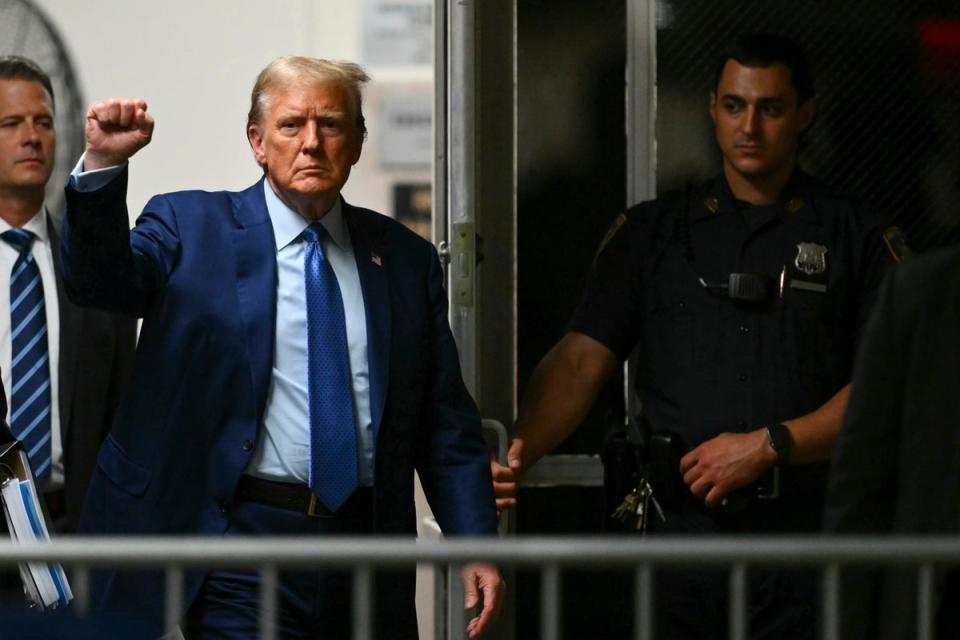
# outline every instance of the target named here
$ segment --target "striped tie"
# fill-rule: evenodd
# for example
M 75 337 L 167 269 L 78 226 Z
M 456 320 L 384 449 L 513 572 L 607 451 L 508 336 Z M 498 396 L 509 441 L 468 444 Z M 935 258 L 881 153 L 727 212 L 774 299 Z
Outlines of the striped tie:
M 18 251 L 19 255 L 14 265 L 10 279 L 11 343 L 11 430 L 27 451 L 34 474 L 41 484 L 49 474 L 51 459 L 51 432 L 50 423 L 51 401 L 47 332 L 43 287 L 38 267 L 30 250 L 34 237 L 32 233 L 19 228 L 13 228 L 2 233 L 0 237 Z
M 352 383 L 342 295 L 335 274 L 324 253 L 321 241 L 327 230 L 317 222 L 303 230 L 302 236 L 305 242 L 305 282 L 307 309 L 308 357 L 308 396 L 311 439 L 309 486 L 329 510 L 336 511 L 358 486 L 358 471 Z

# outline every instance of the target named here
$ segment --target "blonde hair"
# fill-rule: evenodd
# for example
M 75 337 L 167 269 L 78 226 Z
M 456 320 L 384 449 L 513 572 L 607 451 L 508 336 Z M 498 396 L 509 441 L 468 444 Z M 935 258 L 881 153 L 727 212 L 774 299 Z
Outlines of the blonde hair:
M 339 84 L 352 96 L 355 108 L 356 124 L 363 137 L 367 136 L 362 107 L 362 88 L 369 80 L 369 76 L 360 65 L 345 61 L 336 61 L 298 56 L 286 56 L 274 60 L 259 73 L 251 94 L 251 105 L 248 114 L 247 128 L 261 124 L 264 115 L 270 108 L 270 92 L 277 87 L 288 86 L 309 81 L 320 83 L 335 82 Z

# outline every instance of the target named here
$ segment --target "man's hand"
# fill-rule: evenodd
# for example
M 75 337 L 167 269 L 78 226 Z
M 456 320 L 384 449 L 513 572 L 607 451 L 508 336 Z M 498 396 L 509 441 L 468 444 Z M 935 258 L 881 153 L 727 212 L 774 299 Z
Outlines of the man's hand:
M 495 566 L 483 563 L 472 563 L 465 566 L 462 573 L 465 593 L 464 602 L 465 609 L 469 611 L 477 606 L 480 600 L 479 593 L 483 593 L 483 609 L 480 614 L 469 621 L 467 627 L 468 639 L 473 640 L 481 637 L 499 617 L 505 586 L 499 571 Z
M 776 462 L 776 454 L 769 445 L 765 428 L 748 433 L 724 433 L 701 444 L 683 457 L 680 462 L 680 473 L 693 494 L 703 499 L 708 507 L 717 506 L 726 495 L 755 481 Z
M 494 460 L 491 461 L 491 469 L 498 516 L 505 510 L 515 507 L 517 503 L 516 497 L 518 492 L 522 463 L 523 441 L 519 439 L 513 439 L 507 454 L 507 466 L 502 466 Z
M 89 107 L 86 117 L 86 130 L 87 144 L 84 159 L 84 170 L 88 171 L 122 164 L 150 142 L 155 124 L 153 117 L 147 113 L 147 105 L 145 101 L 137 99 L 112 98 L 107 100 L 94 103 Z

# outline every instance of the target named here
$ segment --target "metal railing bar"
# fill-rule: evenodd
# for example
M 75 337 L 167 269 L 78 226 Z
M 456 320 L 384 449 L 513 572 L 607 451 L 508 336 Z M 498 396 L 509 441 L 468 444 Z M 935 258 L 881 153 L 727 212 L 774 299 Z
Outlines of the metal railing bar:
M 918 568 L 917 611 L 917 640 L 929 640 L 933 639 L 934 579 L 934 567 L 929 563 L 924 563 Z
M 822 620 L 823 628 L 823 640 L 839 640 L 839 634 L 840 600 L 840 566 L 836 563 L 831 563 L 826 566 L 823 574 L 822 603 L 823 616 Z
M 728 637 L 732 640 L 746 640 L 748 631 L 747 602 L 747 568 L 743 563 L 736 563 L 730 568 L 729 581 L 729 590 L 730 594 L 729 605 L 729 632 Z
M 636 569 L 634 581 L 634 594 L 635 598 L 634 605 L 634 635 L 637 640 L 653 640 L 655 623 L 653 600 L 654 592 L 653 569 L 649 564 L 645 564 Z
M 184 597 L 184 587 L 183 568 L 175 564 L 171 564 L 166 568 L 164 628 L 168 631 L 176 628 L 179 624 L 181 620 Z
M 619 538 L 594 537 L 452 538 L 433 541 L 399 540 L 392 538 L 312 538 L 268 537 L 225 539 L 209 535 L 205 537 L 135 538 L 62 538 L 44 543 L 0 543 L 0 566 L 27 561 L 56 562 L 118 568 L 153 568 L 175 563 L 184 568 L 213 568 L 254 567 L 266 562 L 276 567 L 298 567 L 307 562 L 311 567 L 350 566 L 360 563 L 381 567 L 409 566 L 417 563 L 458 564 L 479 560 L 513 566 L 538 566 L 551 563 L 561 566 L 619 567 L 649 563 L 672 566 L 726 567 L 740 562 L 752 566 L 821 566 L 833 562 L 848 566 L 915 567 L 918 563 L 955 564 L 960 560 L 960 538 L 752 538 L 709 538 L 647 539 L 642 546 Z
M 79 617 L 83 617 L 87 615 L 90 609 L 90 572 L 88 567 L 84 564 L 77 564 L 73 566 L 68 577 L 74 597 L 71 606 Z
M 448 612 L 447 618 L 449 622 L 447 630 L 449 640 L 463 640 L 466 636 L 466 613 L 464 609 L 464 587 L 462 575 L 463 565 L 459 564 L 451 564 L 448 568 L 447 580 L 449 597 L 447 602 Z
M 446 567 L 434 567 L 433 575 L 434 577 L 434 598 L 436 602 L 446 602 L 448 594 Z M 448 618 L 448 612 L 446 607 L 442 606 L 436 606 L 434 613 L 434 633 L 436 638 L 447 638 Z
M 64 563 L 70 570 L 78 610 L 89 607 L 91 567 L 138 568 L 165 567 L 167 574 L 165 621 L 172 629 L 180 620 L 183 608 L 184 572 L 195 568 L 258 567 L 261 575 L 261 639 L 275 640 L 279 569 L 287 567 L 351 567 L 355 572 L 355 595 L 361 609 L 371 609 L 372 568 L 424 564 L 443 565 L 448 572 L 447 637 L 453 640 L 464 637 L 465 621 L 461 567 L 477 558 L 505 566 L 540 567 L 543 572 L 541 621 L 545 637 L 560 637 L 560 571 L 566 567 L 635 567 L 635 637 L 652 638 L 654 626 L 654 566 L 724 566 L 730 569 L 730 637 L 746 637 L 749 625 L 747 610 L 747 567 L 818 567 L 823 570 L 824 639 L 838 638 L 841 601 L 840 572 L 844 567 L 909 568 L 918 571 L 916 637 L 930 638 L 934 629 L 935 566 L 960 564 L 960 540 L 954 536 L 926 537 L 867 536 L 802 538 L 792 537 L 649 538 L 641 545 L 621 537 L 448 538 L 434 541 L 401 540 L 394 537 L 370 538 L 315 538 L 281 537 L 231 538 L 182 536 L 165 538 L 66 537 L 43 543 L 0 542 L 0 566 L 30 561 Z M 370 637 L 361 623 L 357 638 Z M 366 619 L 369 628 L 370 615 L 353 613 Z
M 266 563 L 261 565 L 259 570 L 260 578 L 260 627 L 259 640 L 276 640 L 277 636 L 278 590 L 278 570 L 275 564 Z
M 354 640 L 370 640 L 373 636 L 373 586 L 372 571 L 369 565 L 364 564 L 355 568 L 353 572 L 353 636 Z
M 541 637 L 553 640 L 560 640 L 561 636 L 560 613 L 560 588 L 561 580 L 559 567 L 552 563 L 546 565 L 541 572 L 541 611 L 540 615 Z
M 214 536 L 201 537 L 141 538 L 62 538 L 46 543 L 0 543 L 0 564 L 29 561 L 83 562 L 100 566 L 163 566 L 173 559 L 184 566 L 219 567 L 251 566 L 269 559 L 275 566 L 296 566 L 308 560 L 315 566 L 344 566 L 362 562 L 388 567 L 418 563 L 461 563 L 475 559 L 530 566 L 551 562 L 563 565 L 606 566 L 648 562 L 676 565 L 728 565 L 738 562 L 770 566 L 797 565 L 821 565 L 830 562 L 857 565 L 909 566 L 924 561 L 949 563 L 960 559 L 960 538 L 849 538 L 835 539 L 767 538 L 647 539 L 642 546 L 625 542 L 622 538 L 528 537 L 513 539 L 481 538 L 455 538 L 428 542 L 390 538 L 334 538 L 312 539 L 287 537 L 225 540 Z

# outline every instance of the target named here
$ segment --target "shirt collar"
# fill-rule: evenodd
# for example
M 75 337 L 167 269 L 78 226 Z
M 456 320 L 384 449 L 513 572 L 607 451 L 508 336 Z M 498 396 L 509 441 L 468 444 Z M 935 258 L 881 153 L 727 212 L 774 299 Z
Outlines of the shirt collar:
M 286 205 L 276 194 L 271 187 L 268 180 L 263 180 L 264 195 L 268 212 L 273 228 L 276 245 L 278 251 L 297 240 L 304 229 L 311 223 Z M 318 222 L 323 225 L 332 241 L 341 249 L 348 249 L 351 245 L 342 210 L 342 200 L 338 197 L 333 206 Z
M 778 199 L 777 206 L 782 209 L 781 214 L 818 224 L 819 218 L 811 200 L 813 180 L 797 167 Z M 735 214 L 739 211 L 735 198 L 724 176 L 721 175 L 709 183 L 701 202 L 690 203 L 692 221 L 715 217 L 719 214 Z
M 25 224 L 21 228 L 31 232 L 35 237 L 34 242 L 45 244 L 49 243 L 49 236 L 47 220 L 48 215 L 44 206 Z M 0 217 L 0 233 L 5 232 L 13 227 Z

